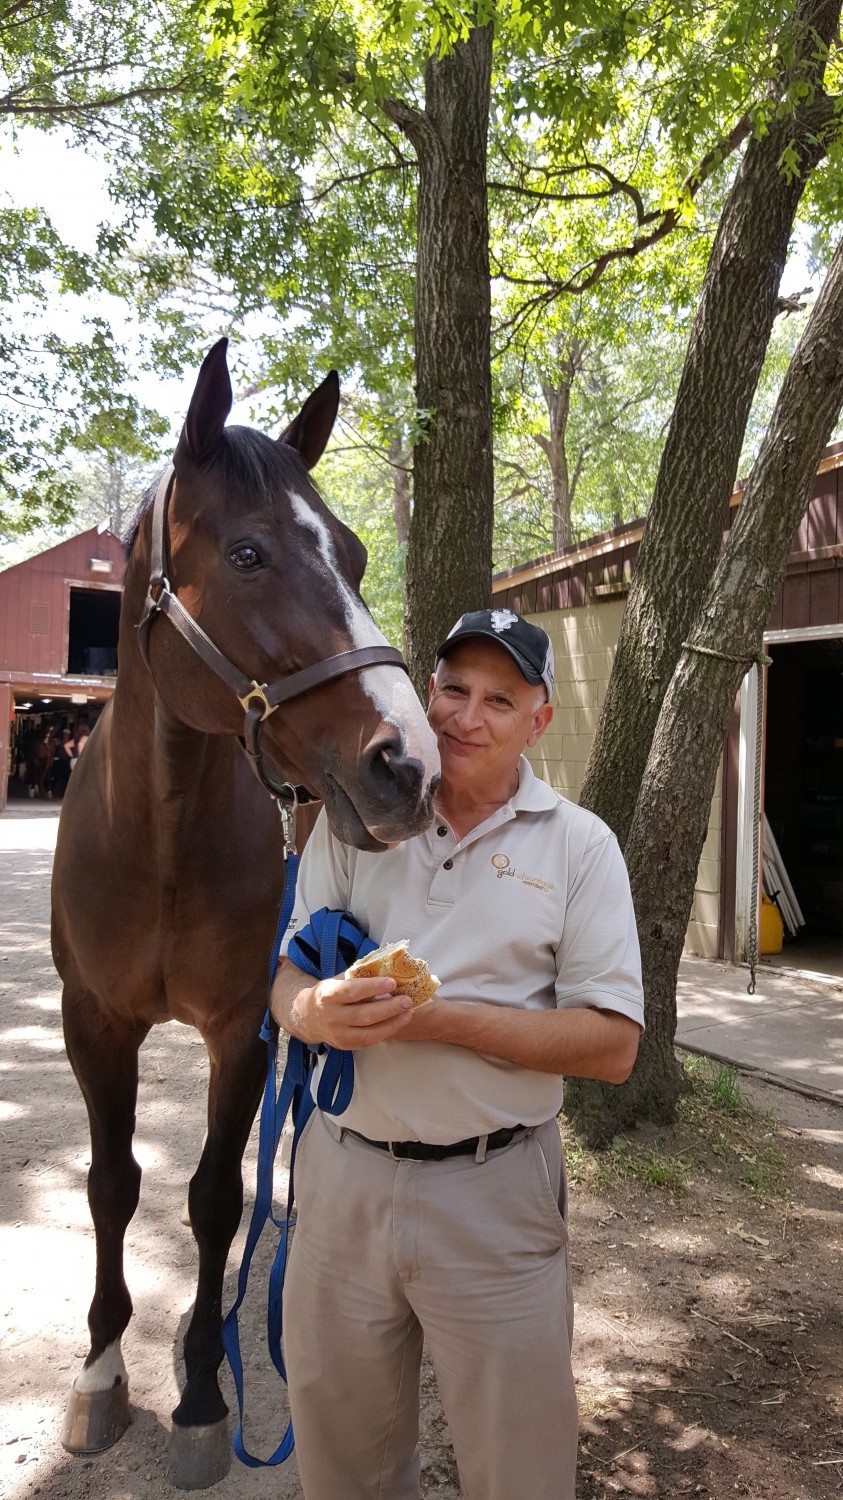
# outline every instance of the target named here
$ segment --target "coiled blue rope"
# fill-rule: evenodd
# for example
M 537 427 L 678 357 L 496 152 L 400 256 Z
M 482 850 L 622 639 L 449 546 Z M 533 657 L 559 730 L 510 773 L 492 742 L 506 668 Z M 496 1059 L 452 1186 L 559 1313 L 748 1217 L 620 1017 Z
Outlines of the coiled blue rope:
M 275 1466 L 285 1461 L 293 1451 L 294 1435 L 291 1421 L 273 1454 L 265 1461 L 247 1451 L 243 1437 L 244 1395 L 243 1368 L 239 1337 L 238 1313 L 246 1294 L 253 1255 L 267 1221 L 273 1222 L 281 1235 L 268 1282 L 267 1339 L 272 1362 L 285 1384 L 287 1379 L 282 1349 L 282 1293 L 288 1255 L 291 1211 L 294 1199 L 294 1168 L 297 1143 L 316 1103 L 326 1114 L 341 1115 L 350 1103 L 354 1080 L 353 1054 L 333 1048 L 309 1047 L 297 1038 L 289 1037 L 284 1074 L 276 1097 L 277 1040 L 268 1009 L 259 1035 L 267 1046 L 267 1078 L 261 1109 L 255 1202 L 238 1278 L 237 1299 L 223 1322 L 222 1338 L 236 1387 L 239 1418 L 234 1440 L 234 1453 L 248 1467 Z M 290 942 L 287 955 L 305 973 L 316 980 L 335 976 L 377 946 L 346 913 L 322 908 Z M 286 1210 L 280 1218 L 273 1211 L 273 1165 L 284 1124 L 291 1109 L 294 1128 Z M 288 860 L 285 893 L 270 961 L 270 988 L 277 972 L 280 948 L 294 905 L 299 858 L 294 855 Z M 326 1054 L 314 1102 L 310 1080 L 317 1052 Z

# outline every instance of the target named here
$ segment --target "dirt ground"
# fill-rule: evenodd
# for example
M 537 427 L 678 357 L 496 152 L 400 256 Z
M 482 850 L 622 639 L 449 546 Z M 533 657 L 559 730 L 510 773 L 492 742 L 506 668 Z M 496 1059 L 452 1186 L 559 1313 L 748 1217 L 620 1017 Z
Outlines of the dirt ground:
M 743 1103 L 728 1075 L 701 1076 L 674 1133 L 647 1134 L 597 1160 L 570 1144 L 572 1257 L 576 1291 L 575 1359 L 582 1423 L 579 1496 L 584 1500 L 615 1496 L 750 1496 L 757 1500 L 828 1500 L 843 1493 L 843 1111 L 761 1084 L 742 1084 Z M 129 1371 L 132 1424 L 118 1445 L 94 1459 L 71 1459 L 57 1442 L 67 1390 L 86 1349 L 85 1318 L 93 1281 L 93 1248 L 85 1192 L 88 1147 L 85 1114 L 61 1044 L 58 983 L 48 955 L 48 885 L 56 823 L 54 809 L 28 806 L 0 819 L 0 907 L 2 911 L 0 1097 L 0 1494 L 7 1500 L 155 1500 L 170 1493 L 163 1468 L 170 1411 L 178 1397 L 180 1349 L 193 1294 L 195 1247 L 179 1216 L 201 1141 L 206 1062 L 199 1037 L 179 1025 L 158 1028 L 143 1049 L 136 1152 L 144 1170 L 141 1204 L 127 1240 L 127 1275 L 136 1311 L 123 1345 Z M 246 1310 L 241 1337 L 251 1357 L 247 1436 L 261 1452 L 278 1441 L 282 1403 L 276 1376 L 261 1357 L 263 1308 L 257 1293 Z M 432 1374 L 425 1375 L 423 1496 L 457 1500 L 459 1486 Z M 300 1495 L 294 1459 L 281 1470 L 258 1472 L 238 1466 L 213 1492 L 221 1500 L 293 1500 Z M 225 1296 L 232 1301 L 235 1274 L 229 1271 Z M 254 1180 L 254 1142 L 245 1177 Z

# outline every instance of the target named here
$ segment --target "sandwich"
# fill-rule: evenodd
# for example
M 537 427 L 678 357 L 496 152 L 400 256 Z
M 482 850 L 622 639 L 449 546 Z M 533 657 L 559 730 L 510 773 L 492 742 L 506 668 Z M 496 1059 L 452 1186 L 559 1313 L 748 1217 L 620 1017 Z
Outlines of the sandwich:
M 381 947 L 355 962 L 345 973 L 345 979 L 374 978 L 390 978 L 396 981 L 396 994 L 409 996 L 414 1010 L 432 1001 L 440 985 L 439 979 L 431 973 L 426 962 L 410 955 L 408 939 Z

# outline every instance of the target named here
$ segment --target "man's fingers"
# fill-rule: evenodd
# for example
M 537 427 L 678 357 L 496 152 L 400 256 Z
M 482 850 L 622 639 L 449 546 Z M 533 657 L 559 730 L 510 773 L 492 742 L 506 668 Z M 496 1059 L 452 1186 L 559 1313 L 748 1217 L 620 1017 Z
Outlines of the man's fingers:
M 321 999 L 332 1003 L 351 1004 L 393 996 L 396 985 L 395 980 L 384 978 L 371 978 L 347 980 L 338 978 L 322 981 L 318 987 Z
M 409 997 L 403 996 L 388 996 L 363 1002 L 343 1013 L 343 1022 L 356 1028 L 366 1029 L 402 1015 L 412 1010 Z
M 369 980 L 356 981 L 332 980 L 320 982 L 314 992 L 320 1032 L 324 1040 L 335 1046 L 350 1049 L 370 1045 L 395 1033 L 413 1012 L 409 997 L 394 994 L 395 981 Z M 384 993 L 385 984 L 390 988 Z
M 378 1022 L 370 1026 L 355 1028 L 349 1039 L 349 1050 L 357 1050 L 389 1039 L 401 1031 L 412 1016 L 412 1010 L 403 1011 L 389 1019 Z

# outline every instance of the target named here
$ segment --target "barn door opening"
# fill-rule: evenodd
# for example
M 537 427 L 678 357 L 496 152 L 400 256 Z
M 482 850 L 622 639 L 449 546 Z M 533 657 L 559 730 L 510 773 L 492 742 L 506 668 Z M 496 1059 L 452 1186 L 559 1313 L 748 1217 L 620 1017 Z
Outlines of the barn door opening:
M 118 589 L 88 589 L 71 587 L 70 595 L 67 674 L 102 677 L 115 675 L 117 670 L 117 650 L 121 593 Z
M 794 938 L 786 938 L 782 953 L 768 960 L 775 965 L 843 976 L 843 626 L 837 635 L 823 634 L 820 638 L 780 640 L 766 644 L 774 663 L 767 676 L 767 712 L 765 746 L 764 809 L 805 921 Z

